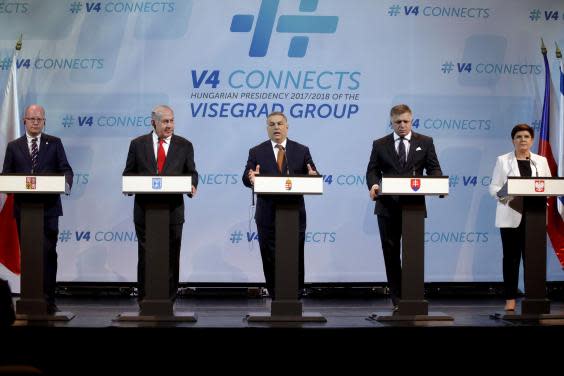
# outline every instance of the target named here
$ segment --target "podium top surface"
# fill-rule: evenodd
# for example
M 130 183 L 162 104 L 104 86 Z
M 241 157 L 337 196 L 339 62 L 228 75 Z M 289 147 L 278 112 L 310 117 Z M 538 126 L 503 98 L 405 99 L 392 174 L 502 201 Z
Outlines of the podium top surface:
M 507 194 L 513 196 L 564 196 L 564 178 L 560 177 L 508 177 L 507 186 Z
M 19 174 L 0 174 L 0 193 L 15 193 L 38 194 L 60 194 L 65 193 L 66 183 L 65 174 Z
M 192 176 L 145 175 L 124 175 L 122 178 L 122 192 L 125 194 L 136 194 L 140 193 L 145 194 L 178 194 L 191 193 L 192 181 Z
M 399 177 L 395 176 L 389 177 L 384 176 L 382 179 L 379 194 L 384 195 L 449 195 L 449 176 L 419 176 Z
M 257 175 L 255 179 L 253 188 L 255 193 L 259 194 L 286 195 L 319 195 L 323 194 L 323 177 L 320 175 L 298 175 L 276 176 Z

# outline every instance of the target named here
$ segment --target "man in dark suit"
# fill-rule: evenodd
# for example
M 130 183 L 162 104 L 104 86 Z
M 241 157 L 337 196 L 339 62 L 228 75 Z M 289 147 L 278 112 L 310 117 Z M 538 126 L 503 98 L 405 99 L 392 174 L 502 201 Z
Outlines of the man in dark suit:
M 174 134 L 174 112 L 169 106 L 159 105 L 151 112 L 153 132 L 139 137 L 131 141 L 125 168 L 123 174 L 128 175 L 192 175 L 192 184 L 190 198 L 195 195 L 198 182 L 198 176 L 194 160 L 194 149 L 192 143 L 183 137 Z M 170 299 L 175 300 L 179 279 L 179 262 L 183 224 L 185 220 L 184 211 L 184 199 L 182 194 L 157 196 L 153 195 L 136 195 L 134 205 L 134 221 L 138 244 L 138 298 L 140 302 L 145 297 L 145 243 L 146 239 L 145 216 L 145 208 L 148 202 L 154 203 L 158 200 L 169 205 L 170 218 L 169 231 L 170 267 L 169 283 L 170 289 Z
M 65 174 L 67 189 L 67 192 L 73 184 L 73 171 L 67 160 L 63 145 L 59 138 L 43 133 L 45 125 L 45 109 L 34 103 L 25 109 L 24 124 L 27 131 L 25 135 L 9 143 L 7 147 L 3 167 L 3 173 L 17 173 L 38 174 L 61 173 Z M 59 229 L 59 216 L 63 216 L 60 194 L 48 194 L 26 197 L 27 202 L 31 199 L 44 205 L 44 232 L 43 236 L 44 260 L 44 293 L 46 298 L 48 313 L 54 313 L 58 310 L 55 304 L 55 295 L 57 268 L 57 256 L 56 247 Z M 14 202 L 14 215 L 20 230 L 20 214 L 22 195 L 15 195 Z
M 401 295 L 401 267 L 400 248 L 402 233 L 402 203 L 407 197 L 393 196 L 378 196 L 382 176 L 406 176 L 423 175 L 424 169 L 428 175 L 442 176 L 442 172 L 438 160 L 432 138 L 412 132 L 412 110 L 406 105 L 402 104 L 393 107 L 390 112 L 391 122 L 394 132 L 373 142 L 372 150 L 366 173 L 366 179 L 371 199 L 376 200 L 375 211 L 377 217 L 387 277 L 395 312 Z M 424 203 L 424 196 L 412 196 L 408 200 L 420 200 Z
M 267 116 L 267 132 L 270 139 L 250 149 L 248 159 L 242 179 L 245 186 L 252 188 L 256 175 L 277 176 L 295 174 L 301 174 L 318 175 L 308 147 L 288 139 L 288 124 L 286 116 L 281 112 L 273 112 Z M 258 195 L 255 215 L 264 274 L 269 295 L 275 300 L 275 203 L 284 200 L 298 200 L 300 208 L 299 217 L 299 242 L 300 246 L 299 255 L 299 288 L 303 290 L 305 273 L 304 266 L 304 251 L 306 220 L 306 213 L 303 195 L 291 197 L 281 197 L 266 195 Z

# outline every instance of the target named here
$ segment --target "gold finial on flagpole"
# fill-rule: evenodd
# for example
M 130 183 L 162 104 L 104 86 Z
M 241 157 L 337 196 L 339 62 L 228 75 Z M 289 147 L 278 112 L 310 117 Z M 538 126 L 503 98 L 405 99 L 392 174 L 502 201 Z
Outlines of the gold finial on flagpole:
M 555 50 L 556 56 L 559 59 L 563 58 L 562 57 L 562 53 L 557 43 L 555 41 L 556 48 L 556 52 Z
M 547 50 L 543 40 L 543 38 L 541 38 L 541 50 L 542 54 L 547 54 Z
M 20 36 L 16 44 L 16 47 L 15 47 L 17 51 L 20 51 L 22 47 L 22 42 L 23 34 L 20 34 Z

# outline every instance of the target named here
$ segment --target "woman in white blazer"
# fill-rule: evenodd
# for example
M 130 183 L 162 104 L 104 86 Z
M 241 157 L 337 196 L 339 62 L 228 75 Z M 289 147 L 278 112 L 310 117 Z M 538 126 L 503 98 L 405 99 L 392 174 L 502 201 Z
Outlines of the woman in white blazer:
M 497 201 L 495 224 L 500 229 L 503 252 L 503 272 L 504 288 L 506 301 L 505 310 L 514 312 L 516 303 L 515 299 L 517 295 L 520 260 L 524 256 L 525 234 L 525 221 L 522 215 L 523 202 L 522 197 L 507 196 L 501 189 L 506 182 L 508 176 L 527 176 L 550 177 L 551 173 L 548 164 L 547 159 L 530 151 L 534 141 L 534 129 L 526 124 L 518 124 L 511 130 L 511 136 L 514 147 L 514 151 L 497 157 L 496 163 L 493 171 L 489 192 Z

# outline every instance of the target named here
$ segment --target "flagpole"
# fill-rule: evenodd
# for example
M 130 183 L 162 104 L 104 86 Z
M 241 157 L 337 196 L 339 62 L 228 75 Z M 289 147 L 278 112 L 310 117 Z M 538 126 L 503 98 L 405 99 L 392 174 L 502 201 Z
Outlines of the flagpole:
M 17 61 L 19 53 L 22 47 L 23 34 L 22 33 L 16 43 L 12 58 L 8 78 L 0 111 L 0 162 L 4 162 L 4 155 L 8 142 L 16 139 L 20 137 L 20 123 L 17 73 Z M 13 214 L 14 198 L 12 194 L 6 195 L 0 193 L 0 263 L 6 267 L 9 271 L 15 275 L 19 275 L 21 271 L 20 258 L 20 247 L 17 230 L 17 226 Z M 9 281 L 11 276 L 7 275 Z

